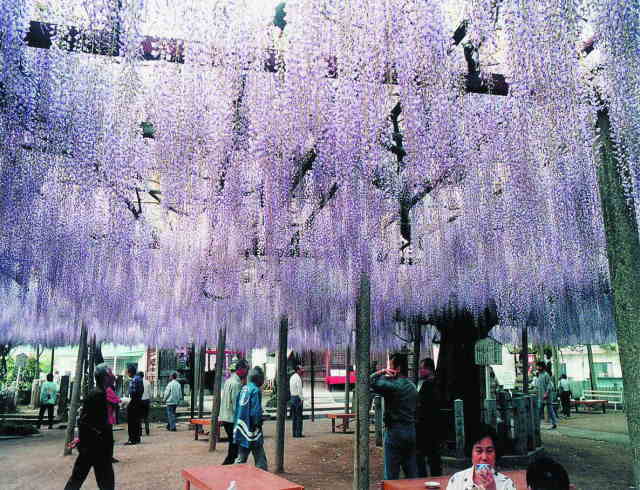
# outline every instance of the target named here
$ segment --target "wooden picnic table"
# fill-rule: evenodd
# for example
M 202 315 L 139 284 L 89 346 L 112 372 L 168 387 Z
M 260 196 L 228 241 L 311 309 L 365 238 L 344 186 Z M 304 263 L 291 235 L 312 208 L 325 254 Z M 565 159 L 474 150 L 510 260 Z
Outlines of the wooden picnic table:
M 237 489 L 242 490 L 305 490 L 302 486 L 248 464 L 232 464 L 234 465 L 203 466 L 183 469 L 181 474 L 185 482 L 184 490 L 190 490 L 192 484 L 195 488 L 207 490 L 227 490 L 232 481 L 236 481 Z
M 587 406 L 591 408 L 599 404 L 601 405 L 602 411 L 604 413 L 606 413 L 606 408 L 608 404 L 608 400 L 571 400 L 575 408 L 576 413 L 579 413 L 578 408 L 580 405 Z
M 205 426 L 211 426 L 211 419 L 191 419 L 190 424 L 194 426 L 195 430 L 194 437 L 195 440 L 198 440 L 199 436 L 199 430 Z M 220 440 L 220 429 L 224 423 L 222 421 L 218 421 L 217 428 L 217 439 Z
M 425 483 L 428 482 L 438 482 L 440 485 L 440 490 L 446 490 L 448 481 L 452 475 L 445 475 L 447 476 L 435 477 L 427 477 L 414 479 L 394 480 L 386 480 L 382 481 L 382 490 L 426 490 Z M 513 470 L 509 471 L 500 471 L 500 473 L 504 474 L 514 481 L 517 490 L 527 490 L 528 488 L 526 481 L 526 470 Z M 570 485 L 571 489 L 575 490 L 575 485 Z
M 332 422 L 332 432 L 335 432 L 336 428 L 336 423 L 336 419 L 341 419 L 343 423 L 337 426 L 337 427 L 343 429 L 343 433 L 346 433 L 349 425 L 349 420 L 354 418 L 357 416 L 353 413 L 329 413 L 326 418 L 330 418 Z

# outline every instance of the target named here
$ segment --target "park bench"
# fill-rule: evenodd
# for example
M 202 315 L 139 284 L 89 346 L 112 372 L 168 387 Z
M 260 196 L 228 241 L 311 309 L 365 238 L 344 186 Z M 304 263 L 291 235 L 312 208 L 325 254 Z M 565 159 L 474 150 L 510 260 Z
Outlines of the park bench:
M 623 398 L 624 398 L 622 391 L 612 390 L 583 390 L 583 397 L 587 400 L 606 400 L 609 405 L 613 405 L 615 411 L 618 405 L 623 406 L 624 402 Z
M 204 434 L 204 426 L 211 426 L 211 419 L 190 419 L 190 423 L 194 428 L 195 432 L 194 433 L 194 440 L 198 440 L 200 431 Z M 222 421 L 218 421 L 217 426 L 217 439 L 220 440 L 220 429 L 224 423 Z
M 297 484 L 248 464 L 230 465 L 208 466 L 189 468 L 182 470 L 181 475 L 185 482 L 184 490 L 190 490 L 192 484 L 195 488 L 207 490 L 227 490 L 231 482 L 235 480 L 238 490 L 248 489 L 255 490 L 265 489 L 276 490 L 304 490 L 303 486 Z
M 414 479 L 392 480 L 386 480 L 382 481 L 382 490 L 425 490 L 425 482 L 438 482 L 441 490 L 445 490 L 449 479 L 453 475 L 445 475 L 447 476 L 435 477 L 427 477 Z M 526 481 L 526 470 L 513 470 L 509 471 L 502 471 L 500 472 L 510 478 L 515 484 L 517 490 L 527 490 L 528 488 Z M 575 490 L 575 486 L 570 484 L 570 489 Z
M 342 422 L 337 428 L 342 428 L 344 434 L 348 429 L 349 424 L 349 420 L 354 418 L 357 416 L 353 413 L 327 413 L 327 418 L 331 419 L 332 423 L 332 432 L 336 432 L 336 420 L 341 418 Z
M 603 413 L 606 413 L 606 407 L 608 403 L 608 400 L 598 399 L 591 399 L 589 400 L 572 400 L 572 404 L 574 405 L 576 413 L 580 412 L 579 411 L 579 406 L 589 407 L 592 412 L 593 408 L 600 405 Z

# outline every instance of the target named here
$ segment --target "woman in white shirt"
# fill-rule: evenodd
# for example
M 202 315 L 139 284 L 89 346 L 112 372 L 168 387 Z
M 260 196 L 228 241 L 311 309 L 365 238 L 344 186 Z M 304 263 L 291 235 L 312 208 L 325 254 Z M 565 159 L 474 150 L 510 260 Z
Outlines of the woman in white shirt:
M 482 424 L 471 438 L 471 453 L 472 467 L 456 473 L 450 478 L 447 486 L 447 490 L 516 490 L 516 486 L 512 480 L 506 476 L 496 471 L 496 461 L 499 456 L 496 444 L 497 438 L 495 431 L 489 426 Z

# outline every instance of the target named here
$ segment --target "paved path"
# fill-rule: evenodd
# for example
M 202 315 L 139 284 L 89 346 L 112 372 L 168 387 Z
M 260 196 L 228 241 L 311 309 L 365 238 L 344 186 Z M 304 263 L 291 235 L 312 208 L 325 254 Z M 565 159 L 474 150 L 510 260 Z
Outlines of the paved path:
M 612 433 L 586 429 L 565 427 L 559 424 L 558 429 L 545 431 L 547 435 L 563 435 L 565 436 L 600 441 L 629 446 L 630 442 L 628 434 Z

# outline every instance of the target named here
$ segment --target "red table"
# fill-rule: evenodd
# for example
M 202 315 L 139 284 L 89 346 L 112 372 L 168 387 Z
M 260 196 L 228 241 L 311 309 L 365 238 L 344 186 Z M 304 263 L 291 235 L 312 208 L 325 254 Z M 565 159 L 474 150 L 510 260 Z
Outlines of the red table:
M 230 465 L 210 466 L 198 467 L 183 469 L 181 474 L 185 482 L 185 490 L 190 490 L 192 484 L 195 488 L 207 490 L 227 490 L 231 481 L 236 481 L 238 490 L 304 490 L 304 487 L 268 472 L 262 470 L 248 464 L 234 464 Z

